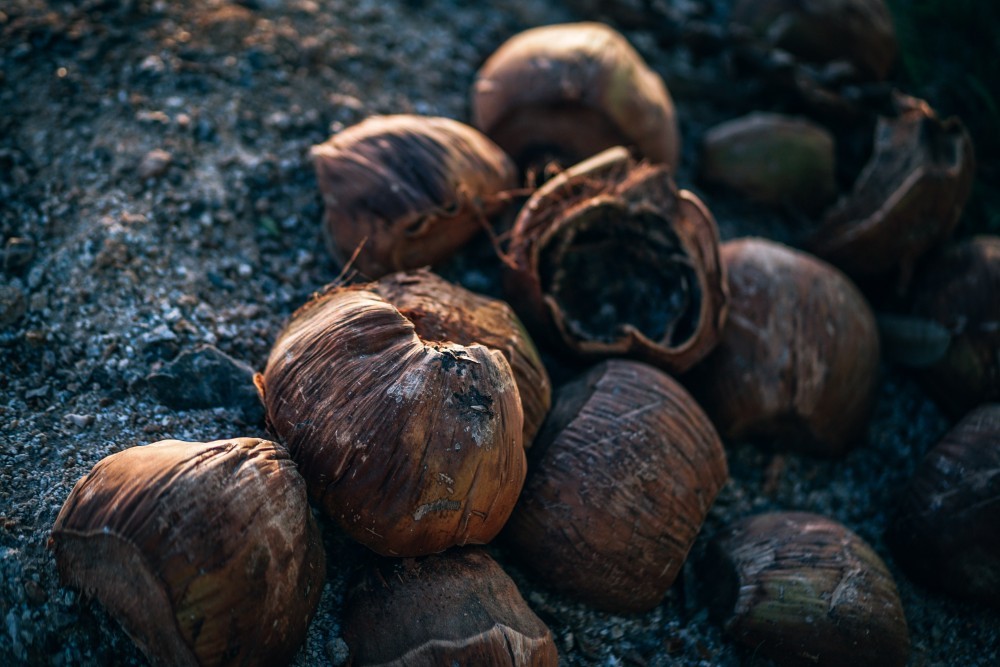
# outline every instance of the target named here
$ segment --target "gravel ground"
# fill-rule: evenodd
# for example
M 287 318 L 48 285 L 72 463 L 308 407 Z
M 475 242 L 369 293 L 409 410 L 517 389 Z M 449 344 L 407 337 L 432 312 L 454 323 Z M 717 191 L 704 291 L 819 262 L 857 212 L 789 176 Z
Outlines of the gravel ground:
M 218 2 L 13 0 L 0 7 L 0 226 L 5 247 L 0 300 L 0 664 L 142 664 L 143 658 L 99 605 L 60 585 L 46 541 L 54 518 L 71 488 L 99 459 L 124 448 L 167 438 L 199 440 L 265 435 L 252 394 L 185 404 L 170 378 L 188 378 L 211 399 L 213 378 L 236 377 L 262 367 L 275 336 L 289 313 L 340 272 L 318 242 L 321 207 L 307 149 L 339 129 L 375 113 L 414 112 L 468 119 L 468 90 L 477 67 L 504 39 L 529 26 L 582 18 L 560 2 L 493 2 L 489 9 L 461 2 L 255 0 L 232 6 Z M 911 665 L 1000 665 L 1000 617 L 995 611 L 938 597 L 911 584 L 894 566 L 881 537 L 888 509 L 922 454 L 950 425 L 910 378 L 885 366 L 867 443 L 837 462 L 775 455 L 747 445 L 729 446 L 732 479 L 714 506 L 694 553 L 728 520 L 767 509 L 804 509 L 837 517 L 874 546 L 895 574 L 913 638 Z M 766 665 L 726 642 L 698 602 L 690 566 L 657 610 L 626 618 L 596 612 L 548 591 L 522 574 L 498 548 L 496 553 L 555 636 L 565 665 Z M 719 71 L 657 41 L 653 32 L 631 31 L 626 34 L 668 81 L 677 99 L 686 148 L 679 183 L 690 188 L 697 140 L 709 124 L 735 114 L 719 92 L 733 84 Z M 345 578 L 367 555 L 323 522 L 329 560 L 329 583 L 297 664 L 342 664 L 347 654 L 338 626 Z M 716 192 L 703 193 L 727 237 L 749 233 L 782 233 L 775 216 Z M 476 290 L 498 292 L 482 240 L 442 271 Z M 244 364 L 215 363 L 203 345 L 211 345 Z M 564 380 L 574 369 L 553 366 L 554 378 Z

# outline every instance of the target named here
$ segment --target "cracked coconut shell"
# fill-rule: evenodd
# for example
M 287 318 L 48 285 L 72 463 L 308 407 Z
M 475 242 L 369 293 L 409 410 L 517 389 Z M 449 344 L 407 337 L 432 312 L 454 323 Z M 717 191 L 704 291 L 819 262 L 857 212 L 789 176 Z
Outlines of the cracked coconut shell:
M 911 279 L 915 263 L 924 253 L 949 237 L 957 224 L 971 191 L 975 162 L 971 139 L 957 117 L 941 120 L 924 101 L 897 94 L 894 99 L 898 112 L 896 117 L 879 116 L 875 130 L 873 155 L 855 181 L 852 191 L 842 197 L 824 214 L 818 227 L 803 238 L 802 246 L 858 279 L 898 271 L 899 286 L 904 289 Z
M 448 259 L 487 224 L 486 219 L 504 207 L 509 200 L 505 192 L 517 186 L 517 169 L 508 156 L 486 136 L 470 126 L 447 118 L 406 115 L 375 116 L 346 129 L 312 149 L 318 184 L 325 206 L 323 231 L 330 252 L 341 265 L 353 257 L 353 266 L 371 280 L 390 272 L 421 267 Z
M 169 440 L 124 450 L 102 460 L 74 487 L 54 523 L 50 544 L 63 582 L 97 598 L 154 665 L 271 665 L 289 662 L 302 643 L 325 581 L 325 554 L 306 497 L 305 484 L 285 450 L 274 443 L 249 437 L 203 443 Z
M 769 46 L 787 51 L 807 61 L 821 63 L 836 61 L 848 61 L 863 79 L 883 80 L 887 77 L 895 61 L 898 49 L 892 16 L 884 0 L 736 0 L 732 8 L 730 19 L 733 26 L 747 29 L 758 39 Z
M 526 30 L 509 39 L 487 59 L 477 74 L 472 100 L 473 123 L 523 165 L 552 158 L 564 165 L 570 165 L 616 145 L 632 147 L 639 156 L 676 170 L 680 154 L 680 138 L 673 102 L 660 76 L 654 72 L 621 34 L 604 24 L 587 22 L 545 26 Z
M 523 414 L 515 376 L 502 352 L 477 344 L 423 337 L 421 327 L 380 293 L 379 283 L 332 288 L 295 312 L 273 346 L 265 371 L 255 377 L 271 429 L 286 444 L 307 481 L 310 497 L 353 538 L 382 555 L 415 556 L 439 552 L 456 545 L 487 543 L 499 532 L 513 507 L 524 480 Z
M 451 341 L 465 345 L 476 343 L 501 351 L 511 366 L 521 399 L 524 416 L 524 446 L 529 447 L 551 406 L 551 383 L 546 370 L 530 337 L 511 307 L 502 301 L 477 294 L 445 280 L 426 269 L 389 275 L 373 284 L 373 288 L 412 322 L 421 339 L 438 341 Z
M 643 363 L 610 359 L 558 390 L 556 403 L 532 453 L 531 472 L 504 534 L 513 551 L 545 584 L 576 597 L 597 608 L 622 613 L 644 612 L 658 605 L 677 576 L 715 498 L 728 477 L 725 455 L 714 426 L 684 388 L 665 373 Z
M 633 161 L 625 149 L 616 146 L 565 171 L 541 186 L 525 205 L 515 222 L 504 268 L 505 294 L 536 337 L 544 337 L 556 348 L 586 359 L 624 356 L 644 361 L 669 372 L 682 372 L 704 357 L 717 342 L 726 316 L 727 291 L 724 270 L 719 259 L 718 229 L 710 212 L 694 194 L 676 188 L 666 167 Z

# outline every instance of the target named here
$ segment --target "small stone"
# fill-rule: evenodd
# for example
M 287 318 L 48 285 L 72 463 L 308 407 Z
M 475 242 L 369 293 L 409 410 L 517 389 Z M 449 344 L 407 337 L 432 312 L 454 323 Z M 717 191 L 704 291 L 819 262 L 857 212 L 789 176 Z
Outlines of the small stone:
M 164 61 L 158 56 L 154 54 L 155 55 L 150 55 L 143 59 L 138 68 L 140 72 L 151 74 L 162 74 L 166 68 Z
M 14 285 L 6 284 L 8 285 L 0 285 L 0 328 L 5 328 L 14 325 L 25 314 L 27 301 L 24 292 L 19 288 Z
M 27 399 L 44 398 L 48 394 L 49 390 L 49 385 L 43 385 L 37 388 L 26 391 L 24 395 Z
M 32 579 L 27 579 L 24 583 L 25 594 L 29 601 L 36 606 L 43 604 L 47 601 L 47 594 L 43 588 L 36 582 Z
M 145 155 L 138 167 L 138 175 L 143 180 L 160 177 L 166 172 L 172 162 L 173 158 L 172 154 L 162 149 L 154 149 Z
M 17 272 L 28 266 L 34 257 L 35 249 L 35 244 L 32 239 L 25 237 L 11 237 L 6 242 L 2 260 L 4 270 L 10 273 Z
M 254 371 L 249 365 L 233 358 L 211 345 L 202 345 L 194 350 L 182 352 L 178 357 L 146 377 L 147 384 L 158 401 L 174 409 L 199 409 L 219 407 L 239 408 L 246 423 L 254 424 L 263 420 L 263 410 L 253 382 Z
M 85 428 L 91 425 L 95 419 L 93 415 L 84 415 L 72 413 L 64 415 L 64 420 L 69 423 L 79 428 Z
M 166 324 L 161 324 L 151 330 L 145 333 L 140 336 L 140 341 L 147 345 L 155 343 L 170 342 L 178 340 L 177 334 Z
M 346 664 L 350 653 L 349 648 L 345 640 L 341 637 L 334 637 L 329 640 L 325 646 L 326 653 L 328 658 L 334 667 L 340 667 Z
M 165 112 L 158 110 L 152 111 L 140 111 L 136 113 L 136 120 L 142 123 L 164 125 L 168 125 L 170 122 L 170 117 Z

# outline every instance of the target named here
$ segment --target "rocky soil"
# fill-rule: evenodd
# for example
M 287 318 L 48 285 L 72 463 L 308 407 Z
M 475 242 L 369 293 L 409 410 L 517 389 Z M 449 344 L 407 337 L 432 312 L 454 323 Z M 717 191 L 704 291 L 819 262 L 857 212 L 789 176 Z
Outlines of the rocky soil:
M 477 67 L 504 39 L 527 27 L 583 17 L 561 2 L 490 2 L 251 0 L 237 4 L 156 0 L 13 0 L 0 7 L 0 451 L 0 664 L 142 664 L 144 658 L 98 604 L 60 585 L 46 541 L 56 513 L 75 482 L 103 457 L 125 448 L 167 438 L 199 440 L 266 435 L 248 376 L 263 366 L 271 343 L 290 312 L 340 273 L 319 242 L 320 205 L 308 147 L 372 113 L 415 112 L 468 120 L 468 92 Z M 1000 614 L 928 593 L 896 570 L 882 536 L 889 507 L 923 453 L 950 425 L 909 376 L 885 365 L 867 441 L 842 460 L 822 461 L 730 444 L 731 481 L 715 505 L 694 553 L 727 520 L 768 509 L 805 509 L 836 517 L 869 541 L 893 568 L 911 629 L 913 665 L 1000 665 Z M 621 617 L 598 613 L 551 592 L 524 575 L 498 547 L 495 552 L 554 635 L 568 665 L 765 665 L 726 641 L 698 601 L 696 575 L 689 566 L 660 607 L 645 615 Z M 674 90 L 685 140 L 684 165 L 676 180 L 702 194 L 719 220 L 724 237 L 763 232 L 782 238 L 782 216 L 732 199 L 727 193 L 701 190 L 694 173 L 699 138 L 710 124 L 745 111 L 752 99 L 730 106 L 739 88 L 719 59 L 698 60 L 683 46 L 661 37 L 653 24 L 625 33 Z M 296 665 L 344 664 L 347 650 L 338 630 L 345 578 L 368 556 L 323 521 L 329 564 L 328 584 Z M 489 246 L 483 240 L 441 271 L 473 289 L 499 294 Z M 725 2 L 673 2 L 677 10 L 720 22 Z M 564 381 L 575 369 L 553 365 L 553 378 Z

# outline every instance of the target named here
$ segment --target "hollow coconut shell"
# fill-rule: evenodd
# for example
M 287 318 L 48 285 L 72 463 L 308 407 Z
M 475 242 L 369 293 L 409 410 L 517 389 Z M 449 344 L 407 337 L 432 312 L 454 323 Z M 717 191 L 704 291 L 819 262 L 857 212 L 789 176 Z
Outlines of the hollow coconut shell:
M 896 102 L 899 113 L 896 118 L 879 117 L 875 131 L 873 155 L 855 181 L 852 191 L 842 197 L 824 214 L 818 227 L 803 238 L 802 246 L 857 279 L 897 272 L 899 288 L 905 289 L 913 273 L 915 263 L 920 256 L 949 237 L 957 224 L 971 191 L 975 162 L 971 140 L 960 120 L 954 117 L 942 121 L 924 101 L 897 95 Z

